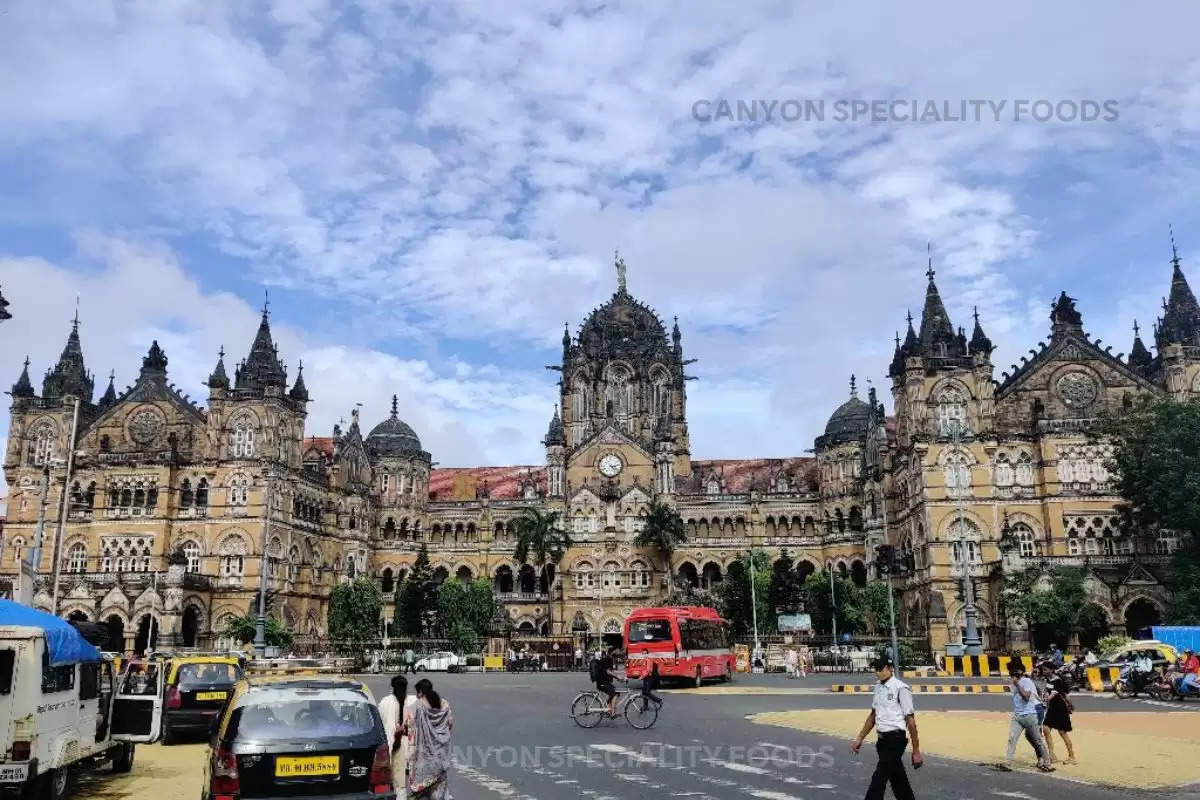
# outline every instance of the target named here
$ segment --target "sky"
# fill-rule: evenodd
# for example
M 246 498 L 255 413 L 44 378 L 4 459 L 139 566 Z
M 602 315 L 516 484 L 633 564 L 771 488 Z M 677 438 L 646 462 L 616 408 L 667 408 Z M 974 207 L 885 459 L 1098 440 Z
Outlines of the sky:
M 629 290 L 668 320 L 677 314 L 690 367 L 689 421 L 695 458 L 802 456 L 847 394 L 851 372 L 891 407 L 887 367 L 907 309 L 920 317 L 928 250 L 953 323 L 970 328 L 973 307 L 996 345 L 996 376 L 1049 333 L 1049 300 L 1064 289 L 1078 299 L 1086 328 L 1118 352 L 1129 352 L 1135 317 L 1148 332 L 1170 283 L 1170 224 L 1188 275 L 1200 282 L 1200 51 L 1194 46 L 1200 8 L 1186 3 L 1012 2 L 982 8 L 947 2 L 816 4 L 769 0 L 656 2 L 224 0 L 136 2 L 5 0 L 0 5 L 0 285 L 14 318 L 0 324 L 0 380 L 10 386 L 28 354 L 35 386 L 62 349 L 78 299 L 82 348 L 101 394 L 113 370 L 118 390 L 132 382 L 152 339 L 166 349 L 171 380 L 202 403 L 219 347 L 230 365 L 247 354 L 268 291 L 272 327 L 292 377 L 300 361 L 312 396 L 306 432 L 323 436 L 360 403 L 364 428 L 386 417 L 391 394 L 438 464 L 449 466 L 543 463 L 541 440 L 553 410 L 563 322 L 573 330 L 615 290 L 614 250 L 627 262 Z

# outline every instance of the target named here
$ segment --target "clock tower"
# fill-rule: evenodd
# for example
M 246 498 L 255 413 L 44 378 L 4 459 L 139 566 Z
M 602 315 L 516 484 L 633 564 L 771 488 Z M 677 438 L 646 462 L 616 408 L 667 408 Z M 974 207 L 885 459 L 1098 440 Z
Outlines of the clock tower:
M 564 330 L 560 408 L 565 452 L 566 494 L 569 498 L 581 489 L 616 497 L 635 485 L 647 492 L 673 494 L 673 475 L 690 476 L 690 454 L 686 421 L 685 364 L 677 321 L 670 336 L 656 313 L 628 293 L 625 262 L 618 256 L 615 261 L 619 285 L 610 300 L 587 316 L 574 339 Z M 664 466 L 663 453 L 670 454 Z

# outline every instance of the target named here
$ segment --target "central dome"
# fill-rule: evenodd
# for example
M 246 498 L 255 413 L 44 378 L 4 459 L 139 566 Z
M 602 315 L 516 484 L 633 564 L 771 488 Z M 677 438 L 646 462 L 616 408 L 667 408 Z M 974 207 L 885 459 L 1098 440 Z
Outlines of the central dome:
M 586 352 L 596 352 L 609 350 L 624 351 L 630 350 L 643 351 L 648 348 L 668 350 L 668 339 L 664 325 L 655 312 L 622 290 L 614 294 L 611 300 L 591 313 L 581 326 L 578 338 L 579 344 Z
M 422 452 L 421 442 L 411 427 L 397 417 L 397 397 L 393 396 L 391 416 L 373 428 L 366 438 L 364 442 L 371 453 L 378 456 L 416 455 Z
M 833 445 L 861 440 L 869 427 L 872 419 L 872 407 L 858 398 L 853 377 L 851 381 L 851 397 L 838 407 L 829 419 L 825 427 L 824 435 L 818 438 L 817 447 Z

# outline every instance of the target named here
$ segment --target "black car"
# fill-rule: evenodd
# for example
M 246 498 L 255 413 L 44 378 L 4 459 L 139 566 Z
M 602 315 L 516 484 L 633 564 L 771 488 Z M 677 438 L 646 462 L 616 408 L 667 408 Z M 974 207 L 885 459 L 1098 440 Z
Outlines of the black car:
M 247 800 L 251 798 L 335 798 L 339 800 L 395 798 L 388 747 L 378 709 L 362 683 L 339 679 L 306 678 L 244 681 L 238 685 L 226 710 L 214 721 L 202 800 Z
M 172 666 L 166 691 L 163 714 L 162 739 L 164 746 L 177 742 L 180 732 L 193 732 L 202 734 L 210 730 L 214 717 L 223 710 L 242 674 L 240 666 L 229 659 L 207 661 L 190 658 L 177 661 Z

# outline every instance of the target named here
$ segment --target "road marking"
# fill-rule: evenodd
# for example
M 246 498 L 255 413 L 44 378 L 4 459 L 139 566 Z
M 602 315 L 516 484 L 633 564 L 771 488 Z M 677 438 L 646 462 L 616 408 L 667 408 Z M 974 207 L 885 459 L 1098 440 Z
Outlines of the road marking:
M 781 792 L 745 787 L 742 791 L 752 796 L 766 800 L 801 800 L 801 798 Z
M 1039 799 L 1025 793 L 1013 791 L 993 791 L 992 794 L 997 796 L 1013 798 L 1017 800 L 1037 800 Z
M 667 787 L 663 784 L 652 782 L 647 776 L 639 774 L 630 774 L 614 773 L 615 777 L 625 781 L 638 784 L 653 790 L 661 790 Z
M 506 798 L 514 800 L 538 800 L 532 796 L 521 793 L 511 784 L 506 781 L 494 777 L 468 766 L 456 762 L 454 766 L 458 773 L 486 789 Z
M 703 759 L 703 762 L 713 766 L 719 766 L 729 770 L 745 773 L 760 775 L 771 775 L 770 770 L 746 764 L 722 761 L 717 759 Z
M 590 744 L 588 748 L 622 755 L 637 763 L 657 763 L 657 759 L 615 744 L 609 743 Z

